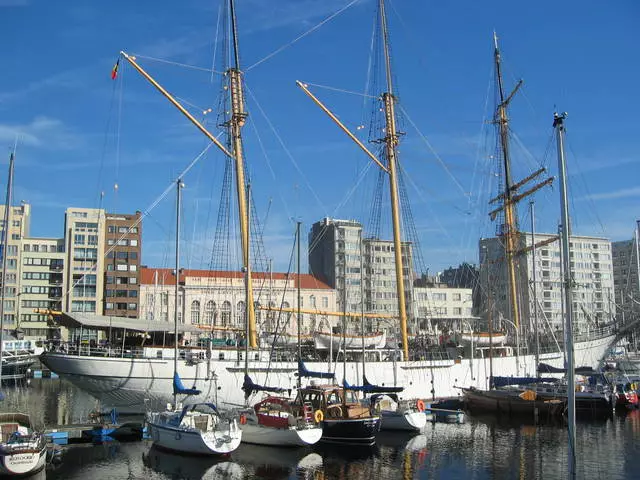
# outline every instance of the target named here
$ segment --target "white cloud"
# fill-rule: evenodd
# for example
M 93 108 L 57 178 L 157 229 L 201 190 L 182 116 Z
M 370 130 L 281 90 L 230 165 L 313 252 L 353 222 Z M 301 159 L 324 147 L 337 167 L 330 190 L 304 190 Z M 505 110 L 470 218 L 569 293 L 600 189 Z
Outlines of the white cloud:
M 587 196 L 582 197 L 576 200 L 582 201 L 585 200 L 604 200 L 626 198 L 640 197 L 640 187 L 634 187 L 630 188 L 626 188 L 615 190 L 608 192 L 597 193 Z
M 74 133 L 61 121 L 57 119 L 44 116 L 37 116 L 31 122 L 24 124 L 0 124 L 0 143 L 7 144 L 12 144 L 17 140 L 18 146 L 23 145 L 46 149 L 73 149 L 78 147 L 82 141 L 80 136 Z

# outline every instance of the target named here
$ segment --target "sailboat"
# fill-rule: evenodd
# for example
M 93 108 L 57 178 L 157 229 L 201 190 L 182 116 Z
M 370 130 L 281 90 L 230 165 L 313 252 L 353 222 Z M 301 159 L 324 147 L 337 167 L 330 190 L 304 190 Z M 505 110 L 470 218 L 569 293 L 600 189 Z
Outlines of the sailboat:
M 487 388 L 487 376 L 479 373 L 486 370 L 487 358 L 465 355 L 461 358 L 448 352 L 432 356 L 409 350 L 406 296 L 404 291 L 402 245 L 397 184 L 398 157 L 397 147 L 400 136 L 395 128 L 395 108 L 397 100 L 393 93 L 390 66 L 387 61 L 387 90 L 381 97 L 387 125 L 381 143 L 385 150 L 385 158 L 382 162 L 340 122 L 309 89 L 309 85 L 299 81 L 298 86 L 326 112 L 390 178 L 393 236 L 398 306 L 399 328 L 402 346 L 398 354 L 389 347 L 367 350 L 367 358 L 376 358 L 376 362 L 367 361 L 368 382 L 375 385 L 399 385 L 404 387 L 403 397 L 416 400 L 431 395 L 435 397 L 457 396 L 462 382 L 468 387 Z M 158 360 L 159 346 L 145 345 L 135 359 L 114 353 L 100 357 L 89 352 L 68 353 L 60 352 L 45 352 L 40 360 L 54 372 L 99 399 L 106 405 L 132 411 L 143 406 L 147 397 L 157 405 L 172 402 L 171 380 L 175 371 L 172 364 Z M 238 201 L 238 223 L 240 227 L 243 267 L 248 266 L 248 224 L 244 162 L 240 131 L 247 117 L 243 102 L 242 71 L 232 67 L 226 72 L 231 100 L 231 149 L 224 145 L 145 70 L 134 56 L 122 52 L 122 58 L 127 62 L 183 114 L 225 155 L 234 160 Z M 249 372 L 253 383 L 265 385 L 269 383 L 294 391 L 297 383 L 296 372 L 320 372 L 326 368 L 326 349 L 314 351 L 315 357 L 305 359 L 301 369 L 293 354 L 288 358 L 273 358 L 271 348 L 259 348 L 254 306 L 252 280 L 250 275 L 247 280 L 250 299 L 246 303 L 249 334 L 247 339 L 252 356 Z M 221 405 L 244 405 L 244 392 L 238 387 L 244 383 L 245 369 L 229 356 L 228 349 L 215 347 L 207 349 L 194 346 L 190 350 L 194 357 L 206 358 L 207 368 L 213 374 L 202 380 L 201 394 L 190 397 L 195 401 L 205 401 L 212 392 L 217 392 L 217 403 Z M 584 336 L 574 344 L 576 365 L 596 367 L 615 338 L 613 325 L 608 325 L 595 334 Z M 493 373 L 497 376 L 517 376 L 522 372 L 536 372 L 537 356 L 506 346 L 500 350 L 503 354 L 493 359 Z M 350 358 L 343 362 L 343 378 L 362 379 L 362 358 Z M 556 368 L 564 367 L 562 348 L 550 349 L 540 359 Z M 181 378 L 188 380 L 200 378 L 198 366 L 180 359 L 179 366 Z M 66 312 L 60 320 L 71 319 L 74 323 L 86 321 L 81 315 Z M 385 32 L 384 2 L 380 0 L 381 18 Z M 357 313 L 347 312 L 348 316 L 357 317 Z M 95 328 L 96 323 L 87 323 L 89 328 Z M 275 311 L 287 309 L 274 307 Z
M 20 413 L 1 413 L 0 418 L 0 474 L 15 475 L 29 475 L 38 472 L 44 468 L 46 461 L 46 437 L 40 432 L 33 429 L 28 415 Z M 12 198 L 14 162 L 14 152 L 10 156 L 5 208 L 2 245 L 2 279 L 6 278 L 6 256 L 8 241 L 9 215 Z M 4 310 L 5 288 L 2 284 L 0 298 L 0 359 L 3 358 L 4 336 Z M 0 368 L 0 387 L 2 384 L 2 372 Z
M 269 395 L 250 408 L 246 408 L 239 411 L 241 428 L 243 432 L 243 442 L 253 444 L 284 447 L 301 447 L 315 444 L 322 438 L 322 430 L 312 412 L 309 408 L 297 408 L 291 404 L 291 399 L 281 396 Z M 245 394 L 245 400 L 249 400 L 254 392 L 267 392 L 281 394 L 286 390 L 281 387 L 273 387 L 257 385 L 252 381 L 248 374 L 249 356 L 248 342 L 245 341 L 245 375 L 242 388 Z M 300 269 L 299 265 L 300 253 L 300 224 L 298 223 L 296 236 L 298 247 L 298 292 L 300 287 Z M 245 294 L 247 290 L 247 279 L 251 274 L 250 268 L 245 271 Z M 300 350 L 300 339 L 298 335 L 298 353 Z M 247 326 L 247 339 L 248 337 L 248 321 Z
M 177 195 L 175 270 L 176 274 L 176 287 L 174 321 L 174 349 L 173 404 L 167 405 L 167 410 L 160 412 L 151 412 L 147 414 L 146 421 L 153 444 L 159 447 L 187 454 L 214 455 L 225 455 L 235 450 L 240 444 L 242 437 L 242 432 L 236 418 L 224 418 L 218 410 L 215 404 L 209 402 L 197 403 L 184 406 L 177 401 L 178 395 L 200 395 L 200 391 L 194 388 L 185 388 L 178 373 L 177 367 L 178 357 L 178 296 L 180 264 L 179 259 L 180 251 L 179 247 L 180 225 L 181 191 L 183 187 L 182 178 L 179 177 L 176 183 Z

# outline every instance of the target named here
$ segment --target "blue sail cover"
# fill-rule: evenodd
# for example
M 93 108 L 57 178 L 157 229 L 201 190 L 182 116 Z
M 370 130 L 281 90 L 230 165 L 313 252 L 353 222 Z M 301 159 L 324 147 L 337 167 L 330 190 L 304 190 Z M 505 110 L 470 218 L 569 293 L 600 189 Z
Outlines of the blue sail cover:
M 328 379 L 332 379 L 336 376 L 332 373 L 328 372 L 315 372 L 307 370 L 307 369 L 302 360 L 298 360 L 298 373 L 300 377 L 319 378 Z
M 198 395 L 202 392 L 195 388 L 186 388 L 183 384 L 179 374 L 175 371 L 173 379 L 173 387 L 174 395 L 182 394 L 187 395 Z
M 566 373 L 566 368 L 562 368 L 554 367 L 550 365 L 541 362 L 538 366 L 538 373 Z M 575 368 L 575 374 L 587 376 L 599 374 L 591 367 L 582 366 Z
M 245 375 L 243 384 L 242 389 L 245 393 L 245 397 L 247 398 L 254 392 L 262 391 L 263 392 L 280 393 L 286 391 L 287 389 L 280 387 L 275 387 L 263 386 L 255 384 L 248 375 Z
M 357 391 L 361 391 L 365 393 L 400 393 L 405 389 L 402 387 L 390 387 L 373 385 L 367 380 L 365 375 L 363 378 L 363 386 L 353 386 L 349 384 L 344 378 L 343 381 L 343 387 L 347 390 Z
M 512 385 L 526 385 L 543 382 L 550 383 L 556 382 L 559 380 L 556 378 L 526 377 L 515 377 L 493 376 L 490 383 L 495 388 Z

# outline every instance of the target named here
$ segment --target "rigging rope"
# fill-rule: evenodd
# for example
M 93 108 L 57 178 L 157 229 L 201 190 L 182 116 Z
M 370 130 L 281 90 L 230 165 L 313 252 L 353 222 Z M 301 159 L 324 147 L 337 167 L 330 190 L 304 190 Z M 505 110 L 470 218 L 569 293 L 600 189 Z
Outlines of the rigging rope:
M 411 118 L 405 110 L 402 105 L 398 104 L 399 108 L 420 137 L 434 155 L 436 159 L 458 188 L 463 195 L 463 196 L 467 197 L 468 195 L 460 183 L 452 173 L 449 169 L 445 163 L 432 146 L 428 140 L 422 132 L 418 128 Z
M 352 0 L 350 3 L 340 9 L 329 16 L 313 27 L 297 37 L 288 43 L 280 47 L 258 61 L 253 64 L 244 71 L 247 72 L 257 66 L 263 63 L 276 55 L 294 44 L 300 40 L 313 32 L 325 24 L 345 11 L 360 0 Z
M 140 59 L 144 59 L 172 65 L 177 66 L 184 68 L 194 69 L 195 70 L 207 72 L 214 74 L 224 75 L 224 72 L 220 72 L 215 70 L 211 68 L 207 68 L 198 66 L 181 63 L 164 59 L 147 56 L 133 53 L 133 56 Z
M 367 94 L 344 89 L 318 84 L 308 82 L 304 82 L 304 86 L 312 86 L 333 91 L 355 95 L 360 96 L 367 98 L 372 98 L 377 99 L 378 97 L 371 95 Z

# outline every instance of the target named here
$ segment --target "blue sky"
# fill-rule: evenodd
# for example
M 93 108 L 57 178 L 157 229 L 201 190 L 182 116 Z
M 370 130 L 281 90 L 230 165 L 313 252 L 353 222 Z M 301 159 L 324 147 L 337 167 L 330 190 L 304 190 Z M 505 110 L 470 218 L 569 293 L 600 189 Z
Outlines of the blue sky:
M 425 261 L 431 272 L 465 261 L 477 262 L 477 238 L 491 235 L 495 227 L 487 221 L 487 200 L 496 193 L 492 130 L 487 121 L 493 113 L 492 31 L 499 33 L 508 90 L 522 77 L 525 85 L 512 104 L 514 178 L 522 178 L 543 164 L 556 174 L 555 150 L 549 146 L 553 111 L 567 111 L 568 149 L 574 233 L 628 239 L 639 215 L 638 112 L 640 108 L 637 23 L 640 7 L 636 1 L 600 2 L 510 2 L 506 1 L 406 2 L 395 0 L 387 5 L 396 85 L 404 116 L 400 161 L 411 179 L 408 190 Z M 219 59 L 223 44 L 215 38 L 220 2 L 76 1 L 0 0 L 0 41 L 5 52 L 0 83 L 0 163 L 6 167 L 8 152 L 19 135 L 14 198 L 33 204 L 32 236 L 62 236 L 63 210 L 68 206 L 98 207 L 101 190 L 105 192 L 102 206 L 110 211 L 144 211 L 206 146 L 205 138 L 132 69 L 122 63 L 118 80 L 110 80 L 110 71 L 121 49 L 139 55 L 211 69 L 214 50 Z M 264 225 L 267 253 L 280 271 L 287 268 L 296 218 L 302 221 L 305 229 L 324 216 L 368 220 L 375 173 L 368 160 L 295 85 L 295 79 L 354 92 L 365 91 L 376 2 L 360 0 L 310 34 L 260 64 L 255 64 L 352 2 L 345 0 L 238 0 L 241 61 L 245 74 L 250 122 L 243 129 L 255 203 Z M 185 178 L 184 263 L 193 268 L 209 264 L 224 158 L 212 148 Z M 142 58 L 139 62 L 170 91 L 189 102 L 198 117 L 205 108 L 218 109 L 219 75 Z M 161 268 L 170 264 L 174 201 L 172 193 L 155 208 L 144 222 L 143 263 Z M 369 109 L 362 96 L 312 87 L 351 129 L 365 123 Z M 558 220 L 558 188 L 554 187 L 536 195 L 537 230 L 555 231 Z M 519 214 L 524 229 L 530 226 L 525 204 Z

